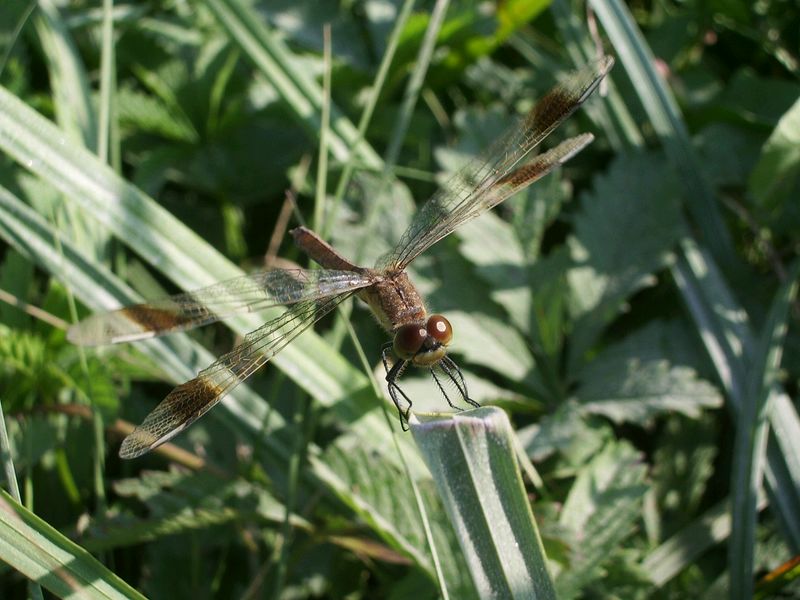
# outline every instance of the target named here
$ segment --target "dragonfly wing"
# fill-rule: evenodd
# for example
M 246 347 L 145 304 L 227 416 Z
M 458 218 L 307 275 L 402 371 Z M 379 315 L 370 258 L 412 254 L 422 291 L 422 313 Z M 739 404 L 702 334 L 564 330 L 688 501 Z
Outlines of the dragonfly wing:
M 592 137 L 580 136 L 564 142 L 552 150 L 526 162 L 528 154 L 578 108 L 594 90 L 613 65 L 613 58 L 609 56 L 574 73 L 547 93 L 520 122 L 511 128 L 481 156 L 471 161 L 423 205 L 417 213 L 395 249 L 378 263 L 378 268 L 403 269 L 418 255 L 461 225 L 485 212 L 564 162 L 591 141 Z
M 305 300 L 318 299 L 368 286 L 371 282 L 368 276 L 350 271 L 289 269 L 275 269 L 256 273 L 222 282 L 198 290 L 178 294 L 150 302 L 133 305 L 109 312 L 93 314 L 69 328 L 67 336 L 71 342 L 81 345 L 95 345 L 133 341 L 201 326 L 235 314 L 258 311 L 274 305 L 291 304 Z
M 191 424 L 213 407 L 234 388 L 271 359 L 299 335 L 352 294 L 347 293 L 320 300 L 306 300 L 296 303 L 280 316 L 247 335 L 243 342 L 202 371 L 193 379 L 173 389 L 170 393 L 123 442 L 119 453 L 120 457 L 128 459 L 140 456 L 167 441 Z

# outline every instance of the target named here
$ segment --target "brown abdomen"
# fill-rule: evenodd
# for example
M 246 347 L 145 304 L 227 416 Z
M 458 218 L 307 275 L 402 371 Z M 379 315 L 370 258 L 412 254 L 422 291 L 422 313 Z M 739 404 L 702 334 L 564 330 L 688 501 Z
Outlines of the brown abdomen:
M 323 267 L 329 269 L 362 272 L 366 270 L 354 264 L 342 256 L 331 246 L 321 238 L 313 231 L 305 227 L 301 226 L 290 231 L 296 245 L 313 260 Z

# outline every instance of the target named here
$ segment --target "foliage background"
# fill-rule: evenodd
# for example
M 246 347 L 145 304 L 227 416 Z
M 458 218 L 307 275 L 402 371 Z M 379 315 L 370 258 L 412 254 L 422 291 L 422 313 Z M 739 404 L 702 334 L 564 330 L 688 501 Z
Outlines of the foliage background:
M 592 130 L 598 140 L 568 166 L 442 242 L 414 264 L 413 275 L 435 310 L 447 314 L 456 329 L 455 353 L 477 401 L 504 407 L 535 470 L 526 471 L 526 483 L 560 597 L 747 597 L 747 587 L 797 554 L 800 543 L 797 307 L 789 287 L 798 250 L 800 147 L 800 12 L 794 2 L 593 2 L 594 38 L 583 4 L 564 2 L 453 3 L 446 7 L 428 70 L 419 52 L 435 5 L 421 2 L 404 23 L 363 142 L 355 132 L 402 8 L 398 2 L 141 2 L 115 5 L 107 22 L 97 2 L 0 3 L 0 82 L 5 93 L 57 123 L 63 133 L 57 174 L 44 154 L 21 159 L 34 133 L 11 136 L 11 111 L 2 134 L 1 187 L 0 289 L 69 322 L 75 295 L 80 316 L 120 298 L 107 268 L 146 298 L 205 284 L 276 259 L 304 261 L 284 239 L 285 190 L 296 189 L 298 214 L 326 234 L 345 255 L 370 262 L 396 239 L 415 208 L 447 174 L 494 139 L 562 74 L 596 57 L 595 41 L 618 58 L 605 98 L 595 97 L 557 135 Z M 171 388 L 207 364 L 261 317 L 212 328 L 168 341 L 82 352 L 65 341 L 62 329 L 0 303 L 0 393 L 24 505 L 97 556 L 115 573 L 150 597 L 434 597 L 440 594 L 411 478 L 424 501 L 449 588 L 457 598 L 473 590 L 459 547 L 412 440 L 386 419 L 347 329 L 352 325 L 376 375 L 382 335 L 363 308 L 353 304 L 253 378 L 249 386 L 174 441 L 189 453 L 155 454 L 129 464 L 115 458 L 127 422 L 137 423 Z M 62 236 L 52 255 L 26 247 L 19 203 L 28 206 Z M 323 117 L 323 24 L 332 25 L 331 127 Z M 421 408 L 441 408 L 429 381 L 408 377 L 406 388 Z M 7 568 L 0 579 L 1 597 L 21 597 L 26 590 L 23 576 Z M 136 212 L 143 194 L 157 201 L 168 213 Z M 784 595 L 800 595 L 797 585 L 778 580 Z M 109 163 L 120 178 L 108 176 L 93 160 Z M 331 152 L 320 165 L 320 136 Z

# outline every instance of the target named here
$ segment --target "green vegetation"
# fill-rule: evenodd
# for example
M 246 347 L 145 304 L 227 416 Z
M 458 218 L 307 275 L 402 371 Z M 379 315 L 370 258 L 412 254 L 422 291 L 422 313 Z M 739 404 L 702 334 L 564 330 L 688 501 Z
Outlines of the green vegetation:
M 0 300 L 0 452 L 7 481 L 0 507 L 0 598 L 42 597 L 41 587 L 61 597 L 75 590 L 94 597 L 214 598 L 471 598 L 701 598 L 800 597 L 797 565 L 786 564 L 800 553 L 800 420 L 797 413 L 800 342 L 796 285 L 800 264 L 800 10 L 794 2 L 592 2 L 589 21 L 583 4 L 513 0 L 497 3 L 309 2 L 224 0 L 154 3 L 7 1 L 0 3 Z M 433 310 L 446 314 L 456 331 L 452 352 L 482 408 L 450 416 L 422 414 L 447 408 L 432 380 L 411 370 L 401 380 L 422 420 L 404 434 L 386 394 L 378 351 L 387 338 L 361 304 L 347 302 L 166 447 L 131 462 L 117 459 L 119 442 L 172 388 L 194 375 L 275 312 L 243 315 L 193 333 L 91 350 L 68 344 L 64 326 L 96 310 L 211 284 L 269 264 L 306 263 L 285 232 L 303 219 L 348 257 L 368 265 L 396 241 L 416 208 L 452 172 L 491 143 L 563 74 L 596 58 L 601 49 L 618 61 L 605 85 L 545 145 L 588 130 L 597 140 L 566 166 L 439 243 L 412 265 L 412 274 Z

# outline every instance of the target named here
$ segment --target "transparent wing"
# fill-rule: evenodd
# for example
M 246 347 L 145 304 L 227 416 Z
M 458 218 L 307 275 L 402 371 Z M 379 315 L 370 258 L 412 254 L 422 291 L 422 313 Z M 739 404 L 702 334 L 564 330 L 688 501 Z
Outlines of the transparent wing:
M 222 282 L 195 291 L 178 294 L 150 302 L 133 305 L 109 312 L 94 314 L 69 328 L 67 336 L 71 342 L 82 345 L 95 345 L 133 341 L 205 325 L 234 314 L 258 311 L 271 306 L 322 298 L 351 291 L 368 285 L 372 282 L 368 276 L 350 271 L 287 269 L 275 269 L 256 273 Z
M 473 160 L 461 170 L 419 210 L 394 250 L 378 262 L 378 269 L 403 269 L 418 255 L 461 225 L 487 211 L 573 156 L 594 139 L 588 134 L 570 139 L 527 162 L 523 162 L 529 153 L 580 106 L 594 90 L 613 65 L 613 58 L 609 56 L 576 72 L 548 92 L 518 124 L 510 129 L 481 156 Z
M 187 427 L 213 407 L 234 388 L 271 359 L 301 333 L 351 295 L 352 292 L 320 300 L 304 300 L 293 305 L 283 314 L 247 335 L 244 341 L 198 374 L 196 378 L 176 387 L 144 420 L 123 442 L 119 454 L 124 459 L 134 458 L 146 453 L 168 440 Z

